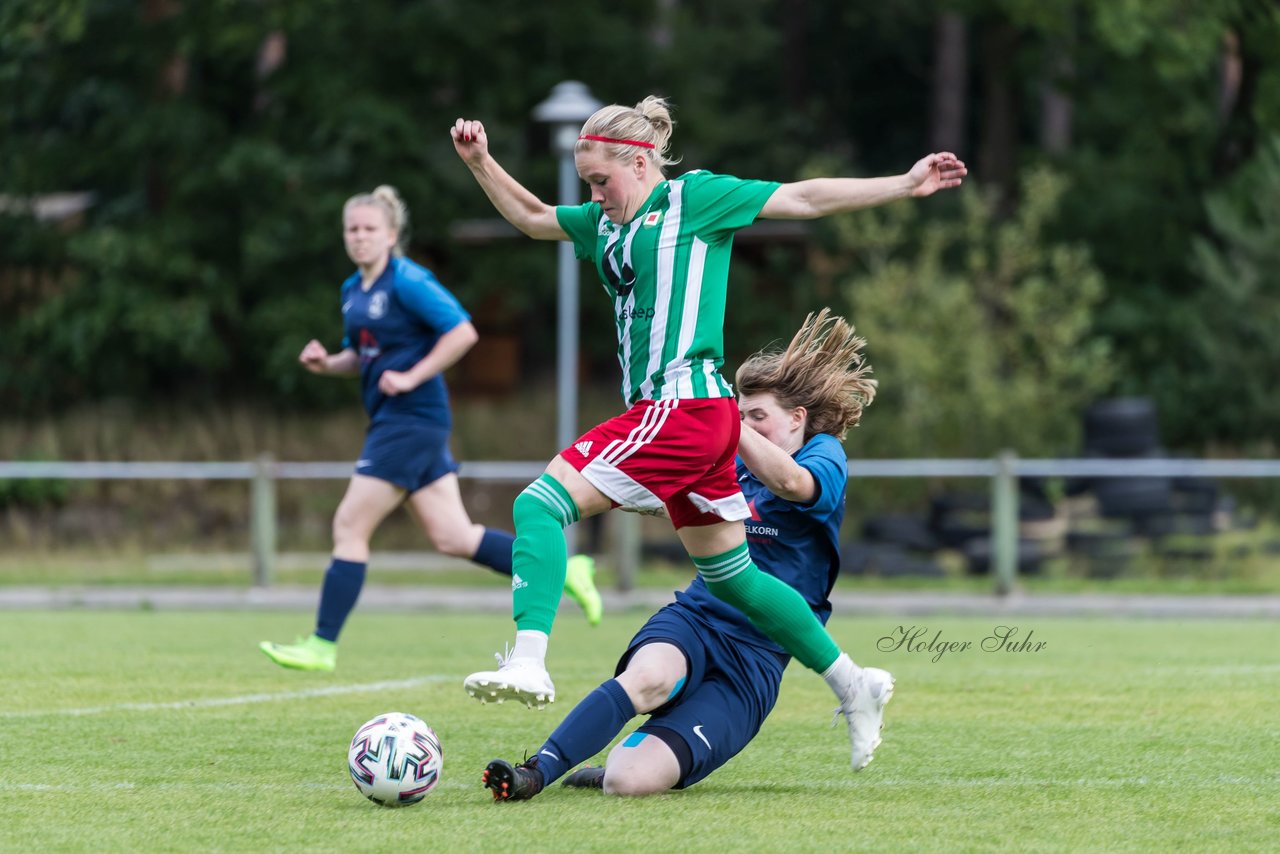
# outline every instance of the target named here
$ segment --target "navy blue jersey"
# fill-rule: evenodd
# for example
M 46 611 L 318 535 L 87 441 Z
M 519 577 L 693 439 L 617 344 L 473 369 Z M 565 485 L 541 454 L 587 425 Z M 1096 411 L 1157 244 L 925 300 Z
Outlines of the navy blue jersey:
M 436 375 L 408 393 L 388 397 L 378 390 L 378 379 L 385 370 L 408 371 L 434 347 L 441 336 L 470 318 L 454 296 L 440 284 L 429 270 L 405 258 L 392 256 L 383 274 L 366 290 L 361 287 L 361 275 L 357 271 L 343 283 L 341 292 L 344 332 L 343 348 L 354 348 L 359 355 L 362 396 L 365 408 L 371 420 L 377 422 L 404 416 L 427 419 L 446 429 L 452 425 L 445 382 L 441 375 Z
M 848 476 L 847 457 L 840 441 L 829 434 L 817 434 L 794 455 L 796 462 L 812 474 L 818 491 L 810 503 L 800 504 L 775 496 L 747 469 L 740 457 L 737 461 L 738 480 L 752 514 L 746 522 L 747 542 L 752 561 L 763 571 L 773 575 L 799 592 L 825 626 L 832 610 L 828 598 L 839 571 L 839 528 L 843 519 Z M 756 629 L 741 612 L 713 596 L 700 575 L 689 587 L 676 593 L 676 601 L 708 625 L 739 640 L 784 654 L 784 650 Z

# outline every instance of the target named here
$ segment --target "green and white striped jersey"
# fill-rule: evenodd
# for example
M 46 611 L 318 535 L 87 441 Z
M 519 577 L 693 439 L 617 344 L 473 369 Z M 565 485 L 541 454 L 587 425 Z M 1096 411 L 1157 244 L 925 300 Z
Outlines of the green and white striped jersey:
M 622 392 L 628 407 L 640 400 L 729 397 L 734 393 L 718 372 L 724 360 L 723 329 L 732 241 L 736 231 L 752 223 L 779 183 L 741 179 L 698 170 L 660 183 L 630 222 L 619 226 L 608 220 L 597 203 L 556 207 L 558 222 L 573 241 L 577 258 L 593 261 L 605 291 L 614 299 L 619 361 L 623 373 Z

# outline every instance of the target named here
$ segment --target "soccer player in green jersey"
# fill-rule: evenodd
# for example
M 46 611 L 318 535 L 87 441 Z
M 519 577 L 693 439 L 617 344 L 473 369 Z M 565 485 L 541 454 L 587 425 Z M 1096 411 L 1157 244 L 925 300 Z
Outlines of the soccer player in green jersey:
M 748 554 L 744 522 L 751 514 L 734 475 L 740 423 L 733 391 L 718 372 L 723 362 L 723 324 L 733 234 L 758 219 L 814 219 L 959 186 L 967 171 L 964 163 L 948 151 L 925 156 L 903 175 L 869 179 L 823 178 L 783 184 L 743 179 L 697 170 L 669 180 L 665 174 L 673 125 L 668 103 L 651 95 L 633 107 L 612 104 L 597 111 L 582 127 L 575 151 L 576 170 L 591 189 L 591 201 L 575 207 L 546 205 L 507 173 L 490 154 L 485 129 L 478 120 L 458 119 L 451 131 L 455 149 L 499 212 L 525 234 L 536 239 L 572 241 L 578 257 L 592 262 L 614 304 L 625 413 L 590 430 L 555 457 L 543 474 L 514 501 L 513 612 L 517 628 L 515 645 L 496 671 L 475 672 L 464 681 L 468 692 L 482 701 L 516 699 L 540 708 L 554 699 L 554 687 L 544 661 L 567 562 L 564 527 L 618 506 L 643 512 L 664 509 L 710 592 L 746 615 L 758 629 L 827 681 L 839 699 L 849 727 L 855 770 L 869 763 L 892 680 L 873 679 L 844 654 L 794 589 L 757 568 Z

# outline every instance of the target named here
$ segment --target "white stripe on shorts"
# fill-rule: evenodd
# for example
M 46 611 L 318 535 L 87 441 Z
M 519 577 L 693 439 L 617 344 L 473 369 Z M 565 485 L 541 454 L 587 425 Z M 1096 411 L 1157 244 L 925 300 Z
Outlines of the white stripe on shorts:
M 713 514 L 727 521 L 738 521 L 750 518 L 751 512 L 744 495 L 740 492 L 717 499 L 709 499 L 692 491 L 688 493 L 689 501 L 701 512 Z
M 583 477 L 605 495 L 623 507 L 644 511 L 653 511 L 664 507 L 662 500 L 643 485 L 605 460 L 599 455 L 587 464 L 581 471 Z
M 631 431 L 626 440 L 611 442 L 599 457 L 611 465 L 617 465 L 636 452 L 644 445 L 654 440 L 672 410 L 678 406 L 679 401 L 675 399 L 657 401 L 646 409 L 639 424 Z

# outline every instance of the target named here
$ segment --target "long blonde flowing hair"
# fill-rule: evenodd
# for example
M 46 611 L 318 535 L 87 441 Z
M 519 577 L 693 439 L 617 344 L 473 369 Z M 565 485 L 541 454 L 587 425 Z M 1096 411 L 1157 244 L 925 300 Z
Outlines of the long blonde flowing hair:
M 737 370 L 735 380 L 739 395 L 771 393 L 785 410 L 803 406 L 808 412 L 804 441 L 821 432 L 843 439 L 849 428 L 858 425 L 864 410 L 874 399 L 878 381 L 869 377 L 872 369 L 861 352 L 867 343 L 845 319 L 824 308 L 816 313 L 810 313 L 785 350 L 763 350 L 748 358 Z

